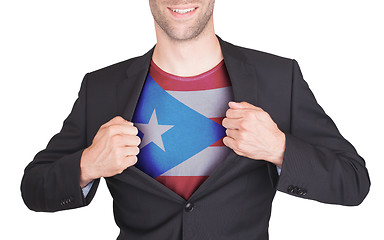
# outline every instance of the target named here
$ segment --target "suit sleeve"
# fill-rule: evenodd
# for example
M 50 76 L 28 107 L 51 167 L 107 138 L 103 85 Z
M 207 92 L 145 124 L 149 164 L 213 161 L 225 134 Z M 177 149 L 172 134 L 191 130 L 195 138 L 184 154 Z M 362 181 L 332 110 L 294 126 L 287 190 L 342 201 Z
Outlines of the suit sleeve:
M 314 96 L 304 80 L 298 64 L 294 59 L 293 62 L 292 79 L 291 112 L 291 121 L 290 132 L 285 132 L 286 136 L 286 146 L 283 163 L 277 186 L 277 190 L 300 197 L 311 199 L 326 203 L 346 205 L 351 206 L 360 204 L 369 192 L 370 182 L 364 159 L 358 155 L 355 149 L 339 132 L 331 118 L 327 115 L 316 101 Z
M 83 151 L 86 147 L 86 126 L 87 74 L 82 82 L 78 97 L 74 104 L 71 112 L 64 122 L 62 128 L 59 133 L 53 136 L 45 149 L 37 153 L 32 162 L 29 163 L 25 169 L 21 184 L 21 191 L 23 200 L 29 209 L 36 211 L 52 212 L 62 210 L 75 208 L 84 206 L 90 203 L 96 191 L 99 180 L 96 180 L 86 198 L 84 198 L 80 184 L 80 161 Z

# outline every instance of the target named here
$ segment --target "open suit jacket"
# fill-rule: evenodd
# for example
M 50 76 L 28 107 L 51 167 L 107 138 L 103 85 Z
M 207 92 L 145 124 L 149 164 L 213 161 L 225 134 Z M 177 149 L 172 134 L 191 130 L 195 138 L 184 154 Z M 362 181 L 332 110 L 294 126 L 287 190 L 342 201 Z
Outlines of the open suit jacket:
M 225 63 L 232 85 L 235 101 L 246 101 L 265 110 L 272 118 L 286 135 L 286 146 L 281 174 L 278 176 L 275 165 L 262 160 L 255 160 L 240 156 L 231 151 L 221 164 L 187 201 L 134 166 L 128 168 L 120 174 L 105 179 L 112 196 L 115 220 L 121 230 L 118 239 L 186 239 L 214 239 L 227 240 L 268 239 L 268 226 L 272 201 L 277 190 L 300 197 L 327 203 L 347 205 L 357 205 L 362 202 L 369 190 L 370 182 L 364 160 L 359 156 L 352 145 L 340 135 L 335 125 L 318 104 L 303 78 L 296 61 L 257 51 L 235 46 L 219 38 Z M 80 172 L 80 160 L 83 150 L 91 144 L 94 137 L 101 125 L 118 115 L 130 121 L 147 75 L 153 50 L 144 55 L 86 74 L 82 82 L 78 97 L 70 114 L 64 122 L 61 131 L 52 138 L 45 149 L 39 152 L 31 163 L 26 167 L 21 186 L 22 196 L 27 206 L 32 210 L 50 212 L 87 206 L 95 195 L 99 180 L 95 181 L 88 195 L 84 198 L 79 184 Z

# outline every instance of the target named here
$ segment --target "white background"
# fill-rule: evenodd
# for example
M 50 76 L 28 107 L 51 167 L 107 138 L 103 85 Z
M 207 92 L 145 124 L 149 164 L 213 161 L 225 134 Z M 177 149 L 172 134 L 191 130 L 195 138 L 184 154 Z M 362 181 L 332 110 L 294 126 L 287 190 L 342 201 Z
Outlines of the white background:
M 88 207 L 54 213 L 38 213 L 28 210 L 22 201 L 19 188 L 24 168 L 33 158 L 36 153 L 44 148 L 51 137 L 61 129 L 62 123 L 69 113 L 76 98 L 83 74 L 144 53 L 156 43 L 152 18 L 147 1 L 119 0 L 112 1 L 86 0 L 78 1 L 16 0 L 0 3 L 0 43 L 1 116 L 0 121 L 1 145 L 0 204 L 1 224 L 0 239 L 116 239 L 119 231 L 114 222 L 112 211 L 112 200 L 103 180 L 93 201 Z M 270 239 L 383 239 L 383 180 L 383 150 L 384 146 L 383 115 L 384 66 L 383 9 L 379 1 L 370 0 L 360 1 L 327 0 L 319 1 L 265 1 L 245 0 L 229 1 L 217 0 L 215 18 L 216 33 L 224 39 L 235 44 L 272 53 L 297 60 L 306 79 L 320 104 L 336 123 L 341 133 L 354 145 L 361 156 L 365 159 L 372 181 L 371 191 L 365 201 L 358 207 L 348 207 L 322 204 L 314 201 L 300 199 L 278 192 L 275 199 L 270 224 Z

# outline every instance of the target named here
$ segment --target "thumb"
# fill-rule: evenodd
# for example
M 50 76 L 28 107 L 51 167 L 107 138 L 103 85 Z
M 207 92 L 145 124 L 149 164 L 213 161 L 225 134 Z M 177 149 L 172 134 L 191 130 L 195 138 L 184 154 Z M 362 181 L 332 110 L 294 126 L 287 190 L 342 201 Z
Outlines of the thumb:
M 228 104 L 230 108 L 237 109 L 259 109 L 259 108 L 247 102 L 236 102 L 230 101 L 229 104 Z

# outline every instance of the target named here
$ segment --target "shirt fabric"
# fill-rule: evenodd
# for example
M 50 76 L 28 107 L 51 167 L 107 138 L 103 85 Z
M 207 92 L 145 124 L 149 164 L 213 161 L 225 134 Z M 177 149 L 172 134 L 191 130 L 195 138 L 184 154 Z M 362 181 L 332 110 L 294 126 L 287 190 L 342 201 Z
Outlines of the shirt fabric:
M 225 129 L 222 125 L 222 121 L 228 108 L 228 102 L 233 100 L 232 86 L 223 61 L 207 72 L 191 77 L 181 77 L 170 74 L 162 70 L 152 60 L 149 72 L 135 110 L 132 121 L 139 130 L 138 136 L 142 139 L 136 167 L 141 170 L 187 200 L 192 194 L 210 175 L 229 153 L 230 149 L 224 145 L 222 140 L 225 135 Z

